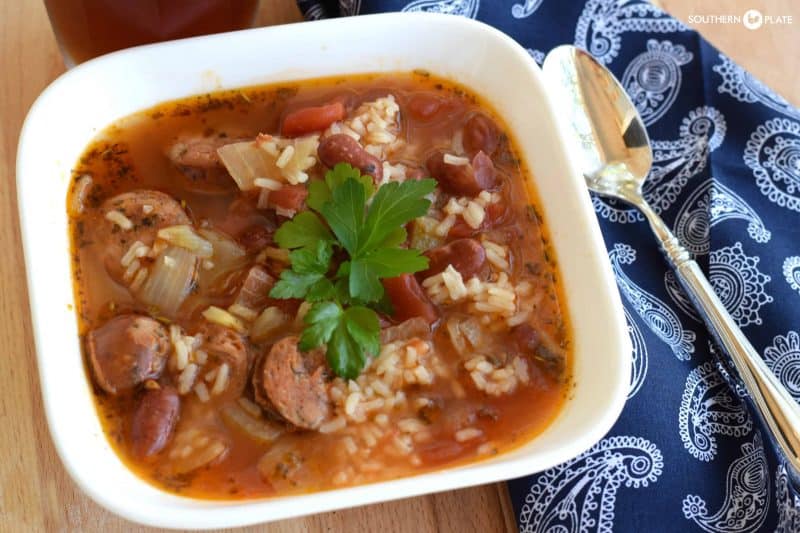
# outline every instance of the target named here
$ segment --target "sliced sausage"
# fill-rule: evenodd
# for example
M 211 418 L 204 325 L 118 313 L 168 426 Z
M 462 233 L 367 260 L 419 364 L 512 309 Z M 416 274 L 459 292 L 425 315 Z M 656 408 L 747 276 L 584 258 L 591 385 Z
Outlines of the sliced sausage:
M 168 444 L 172 436 L 179 417 L 180 399 L 176 390 L 171 387 L 161 387 L 156 389 L 146 389 L 139 401 L 132 418 L 131 434 L 133 454 L 141 460 L 157 454 Z
M 493 121 L 483 114 L 476 114 L 467 121 L 463 130 L 463 145 L 467 153 L 471 156 L 473 156 L 482 151 L 489 156 L 493 155 L 499 145 L 500 135 L 500 131 Z
M 471 163 L 463 165 L 455 165 L 444 162 L 444 152 L 438 151 L 429 157 L 425 164 L 432 177 L 436 179 L 443 190 L 450 193 L 463 196 L 476 196 L 484 190 L 491 190 L 497 187 L 497 178 L 493 162 L 486 154 L 480 151 L 473 157 Z
M 346 110 L 344 105 L 340 100 L 326 105 L 306 107 L 288 113 L 284 118 L 281 128 L 281 135 L 292 137 L 303 135 L 324 130 L 332 124 L 345 118 L 346 114 Z
M 249 269 L 236 298 L 236 303 L 243 306 L 256 311 L 260 310 L 266 305 L 269 300 L 269 292 L 275 284 L 275 279 L 262 265 L 254 265 Z
M 254 397 L 255 402 L 269 415 L 273 418 L 283 420 L 283 418 L 272 403 L 267 394 L 264 384 L 264 364 L 270 353 L 267 351 L 257 358 L 253 371 L 251 382 L 252 382 Z
M 88 334 L 86 340 L 86 350 L 92 372 L 98 386 L 109 394 L 116 395 L 129 391 L 147 379 L 157 379 L 163 371 L 170 347 L 169 337 L 165 327 L 150 317 L 132 314 L 116 316 Z
M 296 185 L 286 184 L 280 189 L 270 192 L 268 199 L 269 204 L 286 210 L 297 211 L 301 210 L 305 203 L 306 198 L 308 195 L 308 189 L 303 185 Z
M 274 408 L 285 420 L 299 428 L 315 430 L 332 414 L 326 387 L 327 371 L 324 355 L 321 350 L 304 353 L 299 350 L 297 337 L 291 336 L 278 341 L 265 356 L 260 372 L 254 378 L 254 385 L 262 397 L 266 397 Z
M 466 238 L 455 240 L 445 245 L 428 250 L 423 254 L 429 258 L 429 268 L 418 274 L 418 279 L 424 279 L 442 272 L 450 265 L 461 274 L 464 280 L 471 278 L 478 272 L 485 263 L 486 255 L 484 248 L 476 239 Z
M 217 154 L 217 149 L 221 146 L 231 143 L 230 139 L 215 137 L 189 136 L 181 136 L 167 149 L 167 155 L 172 163 L 179 167 L 183 166 L 202 169 L 207 169 L 217 167 L 221 167 L 221 162 Z
M 238 398 L 242 393 L 246 384 L 250 362 L 249 352 L 242 336 L 231 329 L 212 323 L 206 323 L 200 330 L 203 340 L 201 347 L 208 355 L 207 367 L 215 367 L 220 368 L 224 363 L 228 368 L 228 380 L 223 392 L 216 396 L 226 399 Z
M 345 134 L 335 134 L 322 139 L 318 147 L 318 155 L 320 160 L 325 166 L 332 168 L 339 163 L 347 163 L 360 170 L 362 174 L 372 176 L 377 183 L 381 180 L 383 168 L 380 160 L 368 152 L 353 138 Z
M 187 178 L 185 185 L 189 190 L 201 193 L 215 193 L 224 192 L 235 188 L 235 183 L 223 166 L 217 153 L 217 149 L 234 141 L 227 137 L 207 137 L 196 135 L 182 135 L 167 149 L 166 155 L 172 164 L 181 174 Z
M 438 319 L 438 312 L 436 308 L 430 301 L 415 277 L 410 274 L 404 274 L 394 278 L 387 278 L 382 280 L 384 288 L 391 301 L 394 311 L 393 317 L 397 320 L 404 321 L 417 317 L 421 317 L 430 325 Z
M 121 260 L 132 244 L 138 241 L 147 246 L 152 246 L 156 238 L 159 229 L 176 225 L 191 224 L 190 219 L 179 203 L 169 195 L 153 190 L 137 190 L 117 195 L 105 201 L 100 208 L 102 216 L 95 227 L 99 249 L 104 255 L 104 264 L 110 275 L 119 281 L 123 280 L 125 269 L 121 264 Z M 129 230 L 106 218 L 106 214 L 112 211 L 118 211 L 133 225 Z

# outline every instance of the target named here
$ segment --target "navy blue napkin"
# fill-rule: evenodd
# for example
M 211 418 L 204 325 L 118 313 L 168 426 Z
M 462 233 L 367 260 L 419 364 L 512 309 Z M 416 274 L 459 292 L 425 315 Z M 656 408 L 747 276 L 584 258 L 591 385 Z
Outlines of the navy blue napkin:
M 339 0 L 298 0 L 300 8 L 308 19 L 389 11 L 433 11 L 480 19 L 512 35 L 540 64 L 547 50 L 568 42 L 588 50 L 617 75 L 640 110 L 653 144 L 654 166 L 644 194 L 698 260 L 724 304 L 776 374 L 800 402 L 800 112 L 688 28 L 649 3 L 632 0 Z M 787 487 L 786 475 L 739 391 L 733 392 L 722 377 L 710 338 L 663 259 L 646 223 L 637 212 L 613 201 L 593 198 L 621 293 L 635 352 L 628 401 L 619 421 L 605 438 L 579 457 L 543 473 L 508 482 L 521 532 L 700 531 L 712 532 L 800 531 L 800 501 Z

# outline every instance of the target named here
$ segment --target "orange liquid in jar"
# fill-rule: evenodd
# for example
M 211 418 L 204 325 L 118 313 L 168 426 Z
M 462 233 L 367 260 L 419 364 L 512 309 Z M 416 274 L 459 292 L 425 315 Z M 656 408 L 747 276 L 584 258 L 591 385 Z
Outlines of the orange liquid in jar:
M 162 41 L 247 28 L 252 26 L 257 12 L 258 0 L 45 0 L 50 20 L 69 67 L 105 53 L 133 46 Z

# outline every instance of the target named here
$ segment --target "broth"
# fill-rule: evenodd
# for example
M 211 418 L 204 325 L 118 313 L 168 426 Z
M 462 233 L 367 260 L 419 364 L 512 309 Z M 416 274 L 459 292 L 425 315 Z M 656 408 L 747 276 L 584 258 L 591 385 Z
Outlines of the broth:
M 486 102 L 459 85 L 423 72 L 329 78 L 221 92 L 165 103 L 119 121 L 101 133 L 76 164 L 69 202 L 79 323 L 100 418 L 114 448 L 132 471 L 161 488 L 198 498 L 239 499 L 318 490 L 395 478 L 489 457 L 522 444 L 542 432 L 557 415 L 568 393 L 571 358 L 569 327 L 553 255 L 534 193 L 527 184 L 526 172 L 503 123 Z M 476 116 L 489 117 L 500 131 L 492 159 L 499 181 L 495 191 L 472 200 L 483 203 L 484 223 L 474 230 L 457 215 L 452 229 L 438 237 L 427 219 L 446 224 L 449 200 L 462 197 L 438 190 L 426 219 L 411 224 L 411 244 L 443 246 L 463 233 L 486 251 L 487 259 L 465 287 L 491 288 L 498 296 L 509 286 L 515 297 L 512 311 L 475 311 L 492 306 L 474 296 L 453 300 L 438 278 L 420 282 L 438 315 L 430 335 L 414 333 L 387 343 L 359 378 L 348 382 L 327 372 L 324 383 L 330 413 L 316 430 L 301 431 L 274 405 L 267 409 L 254 391 L 254 377 L 283 335 L 301 330 L 296 301 L 270 301 L 287 318 L 279 333 L 258 344 L 246 335 L 241 340 L 248 354 L 246 385 L 234 397 L 214 396 L 204 402 L 196 383 L 212 391 L 216 379 L 195 378 L 195 387 L 180 396 L 180 412 L 163 448 L 143 459 L 137 451 L 135 420 L 149 391 L 181 386 L 174 331 L 165 370 L 138 382 L 128 392 L 111 394 L 101 381 L 87 339 L 115 317 L 131 313 L 155 317 L 167 328 L 174 325 L 194 339 L 207 330 L 209 306 L 230 310 L 240 294 L 242 283 L 257 262 L 276 276 L 281 269 L 274 244 L 250 246 L 252 228 L 274 229 L 287 220 L 272 207 L 258 209 L 258 193 L 240 191 L 227 173 L 199 176 L 178 166 L 168 155 L 177 140 L 196 137 L 224 144 L 280 131 L 293 111 L 336 101 L 344 102 L 349 117 L 390 95 L 399 107 L 396 148 L 382 172 L 393 179 L 427 172 L 425 161 L 436 147 L 455 153 L 474 142 L 464 135 L 465 123 Z M 202 266 L 189 294 L 171 317 L 147 304 L 124 282 L 111 272 L 103 227 L 120 234 L 126 229 L 108 222 L 108 198 L 151 188 L 175 198 L 199 232 L 210 228 L 238 241 L 246 253 L 237 268 L 211 284 L 204 282 Z M 225 450 L 202 467 L 179 466 L 217 443 Z M 402 321 L 390 314 L 382 317 L 384 330 Z M 312 179 L 325 173 L 318 161 L 308 171 Z M 470 158 L 452 154 L 446 158 L 466 167 Z M 388 395 L 377 381 L 390 384 Z M 254 321 L 238 316 L 247 327 Z M 90 175 L 91 186 L 80 185 Z

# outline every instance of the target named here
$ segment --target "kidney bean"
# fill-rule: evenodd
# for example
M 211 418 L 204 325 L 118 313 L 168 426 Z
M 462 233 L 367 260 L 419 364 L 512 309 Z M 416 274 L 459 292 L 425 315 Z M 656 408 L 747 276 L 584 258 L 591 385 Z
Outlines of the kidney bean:
M 499 130 L 492 120 L 482 114 L 476 114 L 471 117 L 464 126 L 463 135 L 463 145 L 468 154 L 472 156 L 481 151 L 490 156 L 495 152 L 499 144 L 500 134 Z
M 383 285 L 394 309 L 393 319 L 404 321 L 416 317 L 421 317 L 431 324 L 438 319 L 438 312 L 436 308 L 430 301 L 415 277 L 409 273 L 393 278 L 387 278 L 383 280 Z
M 354 167 L 359 169 L 362 173 L 373 177 L 376 182 L 382 180 L 382 165 L 380 160 L 376 157 L 370 154 L 353 138 L 345 134 L 335 134 L 322 139 L 318 148 L 318 155 L 320 160 L 325 166 L 332 168 L 339 163 L 347 163 Z
M 444 271 L 451 264 L 462 276 L 465 280 L 470 278 L 478 272 L 485 262 L 486 256 L 484 248 L 476 239 L 465 238 L 452 241 L 445 245 L 428 250 L 425 254 L 429 260 L 429 268 L 418 274 L 418 279 L 424 279 Z
M 486 206 L 485 210 L 486 214 L 482 224 L 477 228 L 472 228 L 463 218 L 458 217 L 448 233 L 448 239 L 457 239 L 470 237 L 476 234 L 485 232 L 495 226 L 502 218 L 505 213 L 505 207 L 500 203 L 493 203 Z
M 155 389 L 146 389 L 140 399 L 132 418 L 131 434 L 132 442 L 132 450 L 134 455 L 142 459 L 152 456 L 160 452 L 169 442 L 179 416 L 180 399 L 175 389 L 168 387 L 162 387 Z
M 269 204 L 288 210 L 299 211 L 303 206 L 308 195 L 308 189 L 303 185 L 299 184 L 295 185 L 287 184 L 280 189 L 269 192 Z
M 329 104 L 318 106 L 305 107 L 291 112 L 284 117 L 281 129 L 281 135 L 293 137 L 324 130 L 334 122 L 344 119 L 346 115 L 346 110 L 344 104 L 340 101 L 336 101 Z
M 491 159 L 484 153 L 480 151 L 474 156 L 470 164 L 462 165 L 453 165 L 444 162 L 444 152 L 438 151 L 428 158 L 426 165 L 429 172 L 439 183 L 443 190 L 450 193 L 465 196 L 475 196 L 484 190 L 490 190 L 496 187 L 497 181 L 495 169 Z
M 165 366 L 170 347 L 169 337 L 166 328 L 160 323 L 148 316 L 133 314 L 118 315 L 87 334 L 86 351 L 95 381 L 103 390 L 112 395 L 123 394 L 130 391 L 147 379 L 158 379 Z
M 408 114 L 412 117 L 419 120 L 424 121 L 428 120 L 438 113 L 442 105 L 442 101 L 438 96 L 426 93 L 418 93 L 411 97 L 406 107 Z

